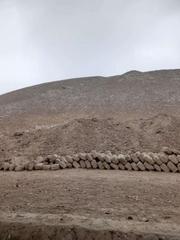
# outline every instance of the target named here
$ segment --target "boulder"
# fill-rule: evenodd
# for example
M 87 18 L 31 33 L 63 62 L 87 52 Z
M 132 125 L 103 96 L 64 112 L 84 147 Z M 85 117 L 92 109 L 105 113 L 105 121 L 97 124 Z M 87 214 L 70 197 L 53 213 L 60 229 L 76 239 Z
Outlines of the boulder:
M 118 165 L 113 163 L 110 164 L 110 165 L 112 169 L 117 170 L 119 169 Z
M 66 161 L 72 164 L 73 162 L 73 158 L 71 156 L 67 155 L 68 156 L 65 156 Z
M 113 155 L 112 158 L 112 160 L 111 160 L 113 164 L 117 165 L 119 162 L 118 156 L 117 155 Z
M 110 170 L 110 166 L 107 162 L 103 162 L 104 168 L 108 170 Z
M 131 171 L 132 169 L 132 167 L 130 163 L 128 161 L 125 165 L 125 169 L 128 169 L 126 170 Z
M 137 167 L 138 167 L 140 171 L 145 171 L 145 167 L 143 163 L 140 161 L 137 163 Z
M 5 171 L 9 171 L 10 165 L 8 162 L 4 162 L 2 166 L 3 170 Z
M 15 164 L 10 164 L 9 171 L 14 171 L 16 166 Z
M 133 163 L 132 161 L 131 166 L 134 171 L 138 171 L 140 169 L 136 166 L 138 165 L 134 162 Z
M 168 161 L 168 155 L 167 155 L 164 153 L 159 153 L 158 155 L 161 161 L 161 162 L 166 164 Z
M 161 167 L 159 165 L 155 164 L 154 163 L 154 168 L 157 172 L 161 172 Z
M 73 167 L 76 168 L 80 168 L 80 164 L 76 161 L 73 161 Z
M 111 156 L 107 155 L 105 155 L 104 159 L 106 163 L 111 163 Z
M 45 160 L 42 156 L 38 156 L 36 159 L 36 162 L 39 163 L 43 163 Z
M 101 161 L 100 160 L 97 164 L 99 169 L 103 170 L 104 168 L 103 162 Z
M 124 166 L 127 162 L 127 161 L 125 157 L 125 155 L 121 154 L 119 154 L 118 157 L 119 163 L 123 164 Z
M 84 160 L 80 160 L 79 164 L 80 162 L 80 167 L 84 169 L 85 167 L 86 169 L 85 161 Z
M 24 171 L 24 166 L 23 165 L 19 165 L 15 167 L 14 171 L 19 172 L 20 171 Z
M 170 172 L 170 171 L 166 164 L 163 163 L 160 167 L 162 171 L 167 173 Z
M 154 169 L 153 165 L 149 164 L 148 162 L 144 162 L 144 166 L 147 170 L 151 171 L 155 170 Z
M 50 170 L 51 170 L 51 165 L 43 165 L 43 170 L 47 171 Z
M 119 163 L 118 166 L 120 170 L 125 170 L 125 166 L 121 163 Z
M 169 161 L 167 164 L 167 166 L 171 172 L 172 172 L 176 173 L 178 170 L 178 169 L 173 162 Z
M 86 160 L 85 163 L 87 169 L 91 169 L 91 161 Z
M 93 158 L 91 154 L 92 153 L 88 153 L 86 156 L 86 158 L 90 163 L 93 159 Z
M 137 163 L 139 162 L 139 160 L 137 156 L 135 155 L 137 154 L 131 154 L 131 156 L 132 162 Z
M 37 163 L 39 164 L 35 164 L 34 169 L 37 170 L 43 170 L 43 163 Z
M 169 161 L 170 161 L 174 164 L 177 165 L 179 162 L 177 157 L 174 153 L 173 155 L 169 155 L 168 157 Z
M 54 164 L 57 165 L 60 167 L 58 168 L 64 169 L 68 166 L 67 165 L 65 158 L 64 160 L 61 160 L 59 164 Z
M 51 170 L 55 171 L 60 169 L 60 165 L 58 164 L 52 164 L 51 166 Z
M 91 163 L 91 165 L 93 169 L 97 169 L 97 164 L 96 160 L 93 160 Z
M 154 161 L 152 157 L 146 153 L 143 153 L 144 162 L 147 162 L 148 164 L 153 165 L 154 163 Z

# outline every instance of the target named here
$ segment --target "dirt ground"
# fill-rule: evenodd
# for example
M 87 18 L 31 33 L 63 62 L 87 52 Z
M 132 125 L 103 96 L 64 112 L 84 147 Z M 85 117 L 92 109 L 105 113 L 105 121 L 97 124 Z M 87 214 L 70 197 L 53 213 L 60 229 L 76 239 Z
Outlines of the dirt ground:
M 67 226 L 73 224 L 83 226 L 87 229 L 92 228 L 98 230 L 106 229 L 130 233 L 161 234 L 169 238 L 121 238 L 116 239 L 180 239 L 180 174 L 147 172 L 138 172 L 95 170 L 82 170 L 76 169 L 74 170 L 65 170 L 54 172 L 10 172 L 0 172 L 0 230 L 8 229 L 3 225 L 6 223 L 31 223 L 31 226 L 38 218 L 38 224 L 45 222 L 49 225 L 51 221 L 55 224 L 61 223 Z M 75 238 L 61 238 L 64 239 L 82 239 L 77 237 Z M 103 238 L 106 239 L 114 239 L 116 238 Z M 97 238 L 88 238 L 92 240 Z M 46 239 L 44 235 L 43 239 Z

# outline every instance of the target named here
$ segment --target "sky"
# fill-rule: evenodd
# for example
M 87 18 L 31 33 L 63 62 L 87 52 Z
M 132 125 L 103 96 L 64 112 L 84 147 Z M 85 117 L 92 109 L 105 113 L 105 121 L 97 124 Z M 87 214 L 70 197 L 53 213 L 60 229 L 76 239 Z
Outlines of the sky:
M 131 70 L 147 71 L 151 70 L 180 68 L 180 0 L 0 0 L 0 94 L 24 87 L 46 82 L 71 78 L 90 76 L 103 76 L 118 75 Z

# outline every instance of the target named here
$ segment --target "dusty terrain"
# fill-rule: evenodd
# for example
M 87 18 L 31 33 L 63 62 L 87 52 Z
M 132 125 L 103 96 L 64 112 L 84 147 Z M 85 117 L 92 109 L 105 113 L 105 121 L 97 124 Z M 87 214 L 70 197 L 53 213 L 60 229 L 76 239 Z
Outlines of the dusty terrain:
M 63 170 L 65 171 L 51 172 L 5 173 L 0 172 L 0 203 L 1 201 L 0 210 L 1 214 L 0 225 L 1 232 L 5 234 L 2 230 L 2 225 L 11 224 L 6 236 L 19 236 L 15 239 L 123 239 L 180 239 L 180 178 L 179 174 L 163 174 L 139 172 L 84 170 Z M 34 238 L 26 238 L 37 223 L 41 233 L 34 232 Z M 66 238 L 59 238 L 66 232 L 68 227 L 70 236 Z M 21 235 L 26 227 L 27 232 L 24 238 Z M 47 232 L 51 225 L 54 226 L 54 230 Z M 42 231 L 44 225 L 48 225 L 47 230 Z M 83 229 L 86 229 L 84 237 L 82 237 Z M 57 229 L 64 227 L 64 232 Z M 131 238 L 126 238 L 128 233 Z M 97 230 L 98 234 L 94 235 Z M 50 223 L 47 219 L 51 219 Z M 165 234 L 166 238 L 162 238 Z
M 33 161 L 36 157 L 51 154 L 67 155 L 95 150 L 101 152 L 109 150 L 113 153 L 132 153 L 137 151 L 158 152 L 164 146 L 180 150 L 180 70 L 165 70 L 145 73 L 134 71 L 118 76 L 104 78 L 98 77 L 75 79 L 44 84 L 20 90 L 0 96 L 0 163 L 22 155 L 22 160 L 27 157 Z M 23 172 L 0 172 L 0 239 L 28 240 L 33 239 L 65 239 L 69 240 L 80 239 L 115 239 L 128 240 L 157 239 L 161 240 L 180 239 L 180 188 L 180 174 L 176 173 L 139 172 L 94 170 L 75 170 Z

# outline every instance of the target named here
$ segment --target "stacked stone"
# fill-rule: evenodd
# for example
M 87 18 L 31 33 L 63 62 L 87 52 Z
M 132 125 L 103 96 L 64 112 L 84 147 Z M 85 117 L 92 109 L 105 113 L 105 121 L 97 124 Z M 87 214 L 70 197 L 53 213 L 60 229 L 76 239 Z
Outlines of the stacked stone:
M 169 172 L 180 172 L 180 152 L 176 150 L 169 149 L 164 147 L 160 153 L 151 153 L 153 152 L 146 153 L 142 152 L 138 152 L 131 154 L 113 154 L 109 151 L 102 153 L 96 151 L 92 151 L 89 153 L 79 153 L 71 155 L 62 156 L 55 154 L 44 157 L 40 156 L 34 161 L 30 161 L 23 164 L 22 163 L 18 165 L 11 161 L 7 161 L 0 164 L 0 170 L 9 171 L 21 171 L 26 170 L 30 171 L 35 170 L 53 170 L 53 171 L 62 169 L 73 168 L 92 169 L 111 170 L 109 169 L 116 170 L 141 171 L 146 171 Z

